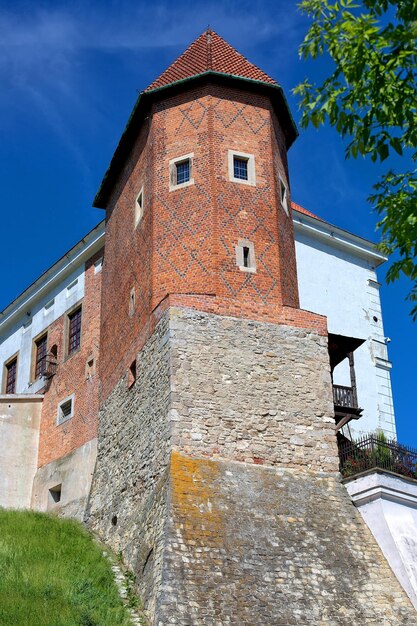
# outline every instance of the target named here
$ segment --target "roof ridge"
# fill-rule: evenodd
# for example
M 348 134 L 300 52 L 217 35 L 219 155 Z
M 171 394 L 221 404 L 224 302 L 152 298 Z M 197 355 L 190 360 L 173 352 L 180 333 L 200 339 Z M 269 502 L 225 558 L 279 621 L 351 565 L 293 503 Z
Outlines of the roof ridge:
M 212 70 L 212 63 L 211 44 L 211 31 L 209 27 L 206 32 L 207 34 L 207 59 L 208 69 Z

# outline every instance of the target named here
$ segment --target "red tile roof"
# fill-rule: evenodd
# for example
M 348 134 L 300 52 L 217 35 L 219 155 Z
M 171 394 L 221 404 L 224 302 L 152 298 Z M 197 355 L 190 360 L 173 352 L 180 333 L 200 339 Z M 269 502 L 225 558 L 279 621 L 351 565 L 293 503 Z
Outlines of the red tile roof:
M 250 62 L 215 32 L 209 29 L 201 35 L 144 91 L 149 91 L 208 71 L 212 71 L 232 75 L 276 85 L 276 81 Z
M 309 211 L 308 210 L 292 201 L 291 202 L 292 209 L 302 213 L 306 215 L 317 219 L 321 219 L 316 215 Z

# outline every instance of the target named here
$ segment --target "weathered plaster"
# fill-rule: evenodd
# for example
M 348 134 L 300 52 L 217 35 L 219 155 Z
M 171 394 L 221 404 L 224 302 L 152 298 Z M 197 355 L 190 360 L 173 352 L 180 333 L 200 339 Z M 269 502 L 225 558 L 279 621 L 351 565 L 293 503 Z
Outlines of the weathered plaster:
M 43 397 L 42 395 L 13 395 L 0 395 L 0 506 L 8 508 L 30 508 L 32 483 L 37 467 L 40 421 Z

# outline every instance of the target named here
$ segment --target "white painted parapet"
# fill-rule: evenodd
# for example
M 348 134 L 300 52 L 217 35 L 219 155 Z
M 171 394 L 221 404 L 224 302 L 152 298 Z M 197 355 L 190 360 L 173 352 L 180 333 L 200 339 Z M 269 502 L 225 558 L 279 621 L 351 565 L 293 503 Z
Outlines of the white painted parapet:
M 9 394 L 0 396 L 0 506 L 7 508 L 29 508 L 31 504 L 31 498 L 33 481 L 37 468 L 39 432 L 43 395 L 31 394 L 23 395 Z
M 373 534 L 392 569 L 417 611 L 417 481 L 379 470 L 372 470 L 353 478 L 345 479 L 344 483 L 354 503 L 358 508 L 364 520 Z

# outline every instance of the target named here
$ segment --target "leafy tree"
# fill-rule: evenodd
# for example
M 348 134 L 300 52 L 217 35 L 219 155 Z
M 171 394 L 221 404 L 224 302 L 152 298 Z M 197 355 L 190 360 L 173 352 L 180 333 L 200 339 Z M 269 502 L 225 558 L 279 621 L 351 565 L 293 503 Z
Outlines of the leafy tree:
M 412 290 L 408 297 L 413 302 L 412 317 L 417 320 L 417 167 L 417 36 L 417 0 L 303 0 L 298 7 L 313 20 L 300 49 L 300 57 L 306 59 L 327 55 L 334 61 L 331 73 L 319 86 L 306 80 L 293 91 L 300 96 L 302 113 L 301 126 L 306 128 L 311 122 L 316 128 L 327 121 L 349 142 L 346 148 L 346 157 L 368 156 L 372 161 L 385 161 L 393 151 L 399 155 L 404 155 L 402 171 L 387 170 L 374 185 L 374 192 L 369 199 L 379 215 L 378 225 L 382 233 L 381 251 L 388 254 L 397 253 L 387 273 L 388 282 L 395 280 L 403 273 L 412 280 Z

